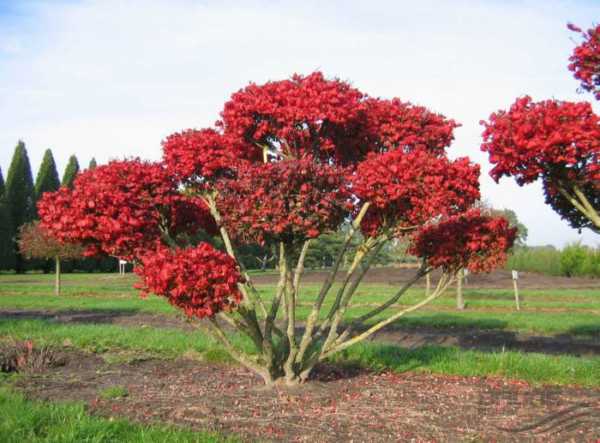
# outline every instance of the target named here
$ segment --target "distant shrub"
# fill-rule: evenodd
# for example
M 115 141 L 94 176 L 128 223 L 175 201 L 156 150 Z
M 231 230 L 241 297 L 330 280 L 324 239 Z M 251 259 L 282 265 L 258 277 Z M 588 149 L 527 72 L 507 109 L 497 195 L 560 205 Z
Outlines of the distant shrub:
M 560 261 L 561 251 L 551 246 L 544 246 L 540 247 L 528 247 L 516 248 L 508 259 L 507 268 L 521 271 L 536 272 L 556 276 L 561 275 L 561 270 Z
M 526 247 L 515 248 L 508 260 L 507 268 L 521 271 L 542 273 L 548 275 L 573 277 L 574 276 L 600 277 L 600 248 L 594 248 L 583 245 L 579 243 L 568 244 L 562 251 L 552 246 Z
M 587 248 L 578 243 L 573 243 L 564 248 L 561 254 L 560 259 L 561 273 L 568 277 L 582 275 L 583 265 L 586 260 L 588 253 Z

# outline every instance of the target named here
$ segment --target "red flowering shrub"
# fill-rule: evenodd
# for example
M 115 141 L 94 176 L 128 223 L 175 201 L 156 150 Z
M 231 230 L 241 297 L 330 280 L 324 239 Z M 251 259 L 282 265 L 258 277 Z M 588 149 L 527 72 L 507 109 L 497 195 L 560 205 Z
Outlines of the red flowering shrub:
M 178 192 L 176 183 L 160 164 L 131 160 L 113 162 L 82 173 L 76 178 L 73 190 L 62 188 L 54 193 L 46 193 L 38 204 L 42 227 L 48 230 L 52 235 L 65 242 L 77 242 L 87 246 L 86 254 L 90 255 L 102 251 L 108 254 L 132 260 L 149 248 L 153 248 L 156 240 L 167 234 L 174 235 L 181 230 L 215 229 L 214 222 L 201 199 L 187 197 Z
M 419 150 L 406 153 L 399 149 L 382 154 L 370 154 L 365 161 L 360 163 L 352 177 L 352 191 L 361 201 L 370 202 L 372 206 L 363 225 L 363 232 L 374 237 L 380 228 L 415 228 L 440 215 L 448 215 L 467 210 L 479 197 L 479 166 L 472 164 L 466 157 L 451 161 L 445 157 L 438 157 L 429 151 Z
M 589 202 L 597 212 L 600 189 L 600 119 L 593 111 L 589 103 L 575 103 L 552 100 L 533 102 L 530 97 L 524 97 L 517 100 L 508 111 L 500 111 L 491 115 L 489 122 L 481 122 L 485 127 L 482 150 L 489 153 L 491 163 L 495 165 L 491 172 L 492 177 L 497 181 L 503 176 L 513 176 L 520 185 L 532 182 L 541 177 L 543 180 L 547 202 L 575 227 L 585 226 L 580 216 L 571 217 L 573 210 L 564 210 L 568 205 L 573 206 L 571 199 L 580 200 L 579 192 L 586 194 L 588 202 L 579 201 L 585 207 Z M 594 223 L 594 214 L 583 212 L 588 225 L 600 226 L 600 219 Z
M 237 179 L 223 182 L 219 188 L 220 194 L 218 205 L 223 217 L 223 223 L 239 243 L 257 243 L 273 242 L 298 243 L 310 238 L 315 238 L 324 232 L 337 229 L 348 213 L 349 205 L 349 194 L 344 181 L 344 171 L 337 167 L 315 163 L 310 157 L 299 160 L 288 160 L 280 162 L 247 166 L 240 171 Z
M 306 380 L 315 363 L 369 335 L 408 310 L 400 312 L 367 328 L 355 337 L 348 336 L 356 330 L 337 331 L 359 283 L 383 246 L 395 235 L 421 230 L 414 251 L 427 259 L 414 276 L 413 283 L 437 266 L 444 268 L 441 280 L 427 300 L 440 296 L 452 281 L 457 265 L 486 270 L 503 259 L 513 240 L 503 222 L 474 216 L 459 217 L 479 196 L 477 167 L 464 158 L 450 161 L 445 154 L 458 123 L 426 109 L 397 99 L 388 100 L 372 98 L 338 79 L 328 80 L 319 72 L 261 85 L 252 84 L 234 94 L 225 105 L 215 129 L 189 130 L 169 136 L 163 143 L 163 163 L 145 163 L 138 160 L 114 162 L 84 173 L 76 179 L 73 189 L 45 195 L 39 206 L 43 226 L 62 240 L 82 242 L 91 251 L 98 250 L 137 261 L 143 289 L 163 296 L 190 316 L 202 318 L 235 359 L 260 374 L 268 384 L 283 379 L 290 384 Z M 295 313 L 304 261 L 312 244 L 309 240 L 336 229 L 345 229 L 345 238 L 309 314 L 300 338 Z M 238 270 L 237 245 L 259 242 L 279 252 L 279 282 L 273 298 L 265 303 L 245 272 Z M 250 355 L 230 342 L 220 324 L 223 319 L 254 343 L 256 354 Z M 353 327 L 390 308 L 408 288 L 407 284 L 390 300 L 351 323 Z M 200 241 L 200 229 L 220 235 L 226 254 Z M 328 297 L 329 316 L 319 315 Z M 348 263 L 344 278 L 338 275 L 342 263 Z M 371 235 L 359 238 L 358 229 Z M 284 318 L 284 329 L 277 320 Z
M 215 249 L 207 243 L 201 243 L 197 246 L 174 250 L 161 246 L 155 250 L 142 256 L 141 265 L 135 268 L 135 272 L 142 277 L 143 284 L 139 286 L 146 294 L 150 292 L 167 298 L 171 304 L 183 310 L 188 316 L 200 318 L 212 316 L 219 312 L 233 310 L 240 301 L 242 297 L 237 285 L 243 281 L 235 261 L 226 254 Z
M 570 63 L 568 67 L 574 73 L 574 77 L 581 81 L 581 86 L 584 90 L 594 93 L 596 99 L 600 99 L 600 24 L 584 32 L 579 28 L 573 25 L 569 24 L 569 29 L 582 35 L 584 41 L 575 48 L 569 59 Z
M 451 271 L 467 268 L 474 272 L 488 272 L 505 263 L 507 250 L 512 247 L 516 236 L 517 229 L 510 227 L 506 218 L 481 215 L 478 210 L 472 210 L 465 213 L 450 217 L 438 223 L 425 226 L 415 235 L 409 253 L 426 258 L 431 266 Z

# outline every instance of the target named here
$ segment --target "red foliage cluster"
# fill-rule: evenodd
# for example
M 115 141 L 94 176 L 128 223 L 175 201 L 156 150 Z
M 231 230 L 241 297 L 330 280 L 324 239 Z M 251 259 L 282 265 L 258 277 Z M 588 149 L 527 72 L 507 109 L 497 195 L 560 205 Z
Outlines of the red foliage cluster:
M 359 164 L 351 179 L 353 194 L 362 201 L 372 203 L 362 226 L 363 232 L 374 237 L 380 228 L 388 229 L 418 227 L 435 217 L 451 215 L 466 210 L 479 198 L 479 166 L 472 164 L 466 157 L 452 161 L 444 157 L 438 157 L 429 151 L 417 150 L 407 153 L 399 149 L 382 154 L 370 154 L 367 159 Z
M 320 164 L 309 158 L 298 160 L 288 160 L 276 163 L 250 165 L 240 170 L 237 179 L 221 183 L 218 205 L 223 218 L 223 222 L 238 242 L 251 242 L 282 241 L 288 243 L 297 242 L 316 237 L 328 230 L 334 230 L 341 224 L 349 209 L 349 194 L 344 184 L 345 175 L 343 169 L 329 165 Z
M 568 25 L 570 30 L 580 33 L 583 38 L 583 42 L 575 48 L 569 59 L 570 63 L 568 67 L 574 73 L 574 77 L 581 81 L 581 87 L 585 90 L 594 93 L 595 97 L 600 100 L 600 24 L 584 32 L 579 28 L 571 24 Z
M 507 250 L 511 249 L 518 229 L 510 227 L 508 221 L 502 217 L 483 216 L 478 210 L 471 210 L 462 214 L 450 217 L 438 223 L 425 226 L 415 236 L 410 249 L 410 253 L 427 259 L 428 263 L 435 268 L 439 267 L 452 272 L 466 267 L 473 272 L 488 272 L 505 263 Z
M 235 261 L 228 255 L 215 249 L 207 243 L 200 243 L 198 246 L 174 250 L 161 246 L 141 258 L 141 265 L 134 269 L 141 277 L 144 283 L 140 286 L 146 294 L 150 292 L 167 298 L 171 304 L 183 310 L 188 316 L 200 318 L 209 317 L 221 311 L 229 311 L 235 308 L 242 298 L 238 288 L 237 284 L 243 281 Z
M 373 99 L 366 100 L 364 105 L 367 117 L 367 127 L 366 131 L 368 138 L 374 142 L 370 150 L 376 152 L 384 152 L 388 150 L 400 149 L 406 152 L 416 149 L 424 149 L 439 154 L 443 154 L 446 147 L 450 145 L 454 138 L 453 130 L 461 125 L 452 120 L 446 119 L 443 115 L 434 113 L 423 107 L 403 102 L 396 98 L 391 100 Z
M 160 164 L 130 160 L 126 161 L 115 161 L 80 174 L 75 181 L 73 190 L 62 188 L 54 193 L 46 193 L 38 204 L 41 226 L 62 241 L 83 243 L 87 248 L 86 255 L 102 252 L 122 258 L 133 259 L 155 244 L 165 230 L 174 236 L 181 230 L 215 229 L 214 222 L 203 202 L 199 199 L 186 197 L 178 192 L 176 183 Z
M 233 260 L 205 244 L 197 245 L 199 228 L 215 233 L 215 223 L 203 201 L 215 199 L 222 224 L 237 243 L 281 241 L 292 245 L 337 228 L 364 201 L 373 203 L 367 214 L 365 233 L 374 233 L 381 228 L 415 228 L 466 210 L 479 196 L 477 179 L 479 170 L 465 158 L 449 161 L 444 150 L 451 143 L 457 123 L 425 108 L 398 100 L 374 99 L 338 79 L 328 80 L 318 72 L 305 76 L 297 75 L 288 80 L 249 86 L 234 94 L 225 105 L 216 129 L 189 130 L 169 136 L 163 143 L 163 163 L 147 163 L 139 160 L 116 161 L 84 173 L 77 178 L 72 188 L 45 195 L 38 206 L 43 226 L 63 241 L 82 242 L 90 252 L 101 251 L 120 257 L 141 261 L 137 271 L 144 279 L 146 290 L 161 294 L 191 315 L 202 317 L 233 308 L 241 300 L 235 284 L 241 279 Z M 481 254 L 503 253 L 500 242 L 483 236 L 485 229 L 461 224 L 453 218 L 422 234 L 434 235 L 441 227 L 463 229 L 462 236 L 469 241 L 471 256 L 476 246 L 489 248 Z M 453 252 L 449 246 L 422 252 L 441 254 L 439 259 L 428 254 L 431 263 L 447 266 L 452 252 L 464 261 L 464 251 L 458 247 Z M 487 223 L 488 232 L 496 227 Z
M 205 189 L 219 179 L 233 177 L 236 166 L 244 154 L 251 160 L 261 159 L 261 151 L 256 147 L 245 150 L 231 137 L 225 136 L 212 129 L 194 130 L 190 129 L 179 133 L 172 134 L 163 142 L 164 162 L 170 174 L 185 183 L 199 185 L 201 189 Z
M 225 105 L 220 124 L 227 135 L 235 138 L 252 152 L 259 146 L 268 146 L 279 153 L 279 157 L 293 157 L 298 158 L 309 155 L 322 161 L 333 161 L 339 164 L 350 164 L 362 160 L 367 152 L 381 152 L 398 148 L 406 150 L 424 148 L 442 151 L 453 140 L 453 131 L 457 124 L 441 115 L 433 113 L 422 107 L 402 102 L 398 99 L 390 100 L 373 99 L 340 80 L 326 80 L 320 71 L 304 77 L 296 75 L 289 80 L 270 82 L 260 86 L 253 84 L 235 93 Z
M 481 122 L 484 126 L 482 150 L 489 153 L 491 163 L 495 165 L 490 174 L 496 181 L 503 176 L 514 176 L 519 184 L 534 182 L 540 176 L 563 180 L 595 183 L 600 187 L 600 119 L 593 111 L 590 103 L 576 103 L 551 100 L 533 102 L 529 96 L 517 99 L 508 112 L 502 111 L 491 114 L 489 122 Z

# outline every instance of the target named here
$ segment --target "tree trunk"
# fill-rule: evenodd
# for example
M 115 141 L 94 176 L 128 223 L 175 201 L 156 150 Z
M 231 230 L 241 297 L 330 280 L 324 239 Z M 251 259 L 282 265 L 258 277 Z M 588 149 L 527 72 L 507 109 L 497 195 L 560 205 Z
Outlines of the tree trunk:
M 456 299 L 457 309 L 460 310 L 464 310 L 465 308 L 465 303 L 463 295 L 463 288 L 464 270 L 462 269 L 458 272 L 457 276 L 456 295 Z
M 60 258 L 56 256 L 55 261 L 55 295 L 58 296 L 60 295 L 61 287 L 61 269 Z

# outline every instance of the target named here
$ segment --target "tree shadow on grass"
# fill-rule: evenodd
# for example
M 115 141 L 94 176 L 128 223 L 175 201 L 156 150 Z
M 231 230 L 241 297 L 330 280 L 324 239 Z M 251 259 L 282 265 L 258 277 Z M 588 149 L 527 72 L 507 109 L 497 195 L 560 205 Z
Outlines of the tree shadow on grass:
M 596 338 L 598 341 L 600 338 L 600 316 L 597 323 L 577 326 L 569 329 L 567 332 L 568 335 L 578 336 L 582 336 Z
M 514 331 L 506 330 L 508 322 L 498 319 L 484 319 L 468 318 L 446 314 L 441 315 L 407 318 L 390 325 L 371 337 L 372 342 L 391 344 L 404 348 L 414 350 L 429 346 L 444 347 L 452 347 L 489 352 L 507 350 L 558 355 L 565 354 L 579 356 L 600 356 L 600 341 L 594 338 L 586 340 L 586 338 L 600 336 L 600 325 L 588 325 L 572 329 L 568 333 L 551 336 L 528 334 L 521 334 Z
M 120 309 L 85 309 L 79 310 L 75 309 L 57 310 L 0 310 L 0 321 L 5 320 L 11 321 L 20 320 L 43 320 L 59 324 L 110 324 L 122 326 L 135 327 L 178 328 L 186 330 L 195 328 L 182 317 L 177 315 L 156 314 L 144 312 L 136 308 L 122 308 Z

